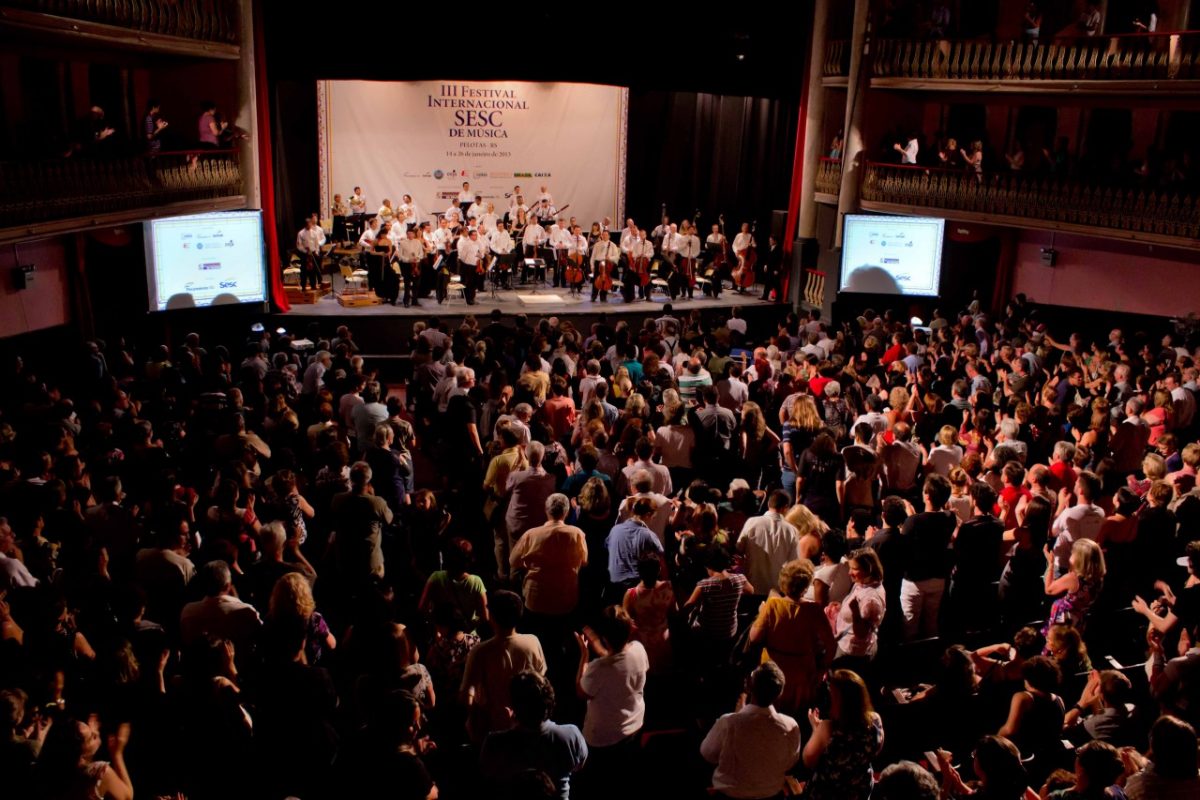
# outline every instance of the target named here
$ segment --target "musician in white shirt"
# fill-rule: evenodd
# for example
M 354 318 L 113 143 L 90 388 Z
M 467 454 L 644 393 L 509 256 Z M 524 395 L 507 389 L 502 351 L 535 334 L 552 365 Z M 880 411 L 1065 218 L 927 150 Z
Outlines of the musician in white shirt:
M 296 248 L 301 257 L 301 288 L 304 289 L 311 278 L 313 290 L 320 288 L 321 280 L 320 275 L 321 253 L 321 247 L 325 242 L 325 234 L 323 230 L 318 224 L 315 216 L 309 216 L 305 222 L 305 227 L 298 232 L 296 242 Z
M 638 230 L 633 219 L 629 218 L 627 221 L 627 227 L 622 230 L 620 241 L 620 248 L 624 253 L 628 253 L 631 241 L 637 236 Z
M 557 288 L 566 288 L 565 269 L 568 252 L 571 245 L 571 236 L 563 218 L 559 217 L 555 223 L 548 229 L 548 243 L 554 252 L 553 277 L 554 275 L 553 285 Z
M 629 264 L 625 274 L 624 282 L 635 286 L 641 299 L 648 300 L 650 287 L 648 271 L 650 263 L 654 255 L 654 244 L 646 238 L 646 231 L 634 228 L 635 236 L 630 239 L 626 254 Z M 635 269 L 640 258 L 642 261 L 641 268 L 647 271 L 647 279 L 643 285 L 640 273 Z M 632 298 L 633 292 L 627 289 L 627 295 Z
M 483 235 L 488 235 L 495 231 L 499 218 L 495 211 L 493 203 L 489 202 L 486 206 L 486 211 L 476 219 Z
M 488 234 L 487 239 L 490 250 L 498 257 L 494 269 L 498 272 L 501 288 L 509 288 L 515 244 L 503 221 L 497 221 L 495 229 Z
M 544 201 L 553 206 L 554 200 L 546 185 L 542 185 L 540 188 L 540 192 L 537 198 L 538 203 Z
M 420 306 L 417 296 L 416 285 L 419 279 L 420 265 L 425 255 L 425 246 L 416 227 L 408 229 L 406 238 L 399 243 L 397 248 L 404 284 L 403 304 L 406 309 L 411 305 Z
M 457 198 L 459 207 L 461 212 L 461 218 L 465 220 L 467 217 L 467 212 L 468 208 L 475 199 L 475 194 L 471 191 L 469 182 L 464 181 L 462 185 L 462 189 L 458 194 Z
M 534 218 L 527 223 L 522 238 L 522 246 L 524 258 L 539 258 L 539 249 L 545 245 L 548 237 L 546 232 Z M 536 278 L 537 282 L 544 282 L 544 268 L 538 268 Z M 523 267 L 523 282 L 528 280 L 528 269 Z
M 466 216 L 467 220 L 474 219 L 477 221 L 484 215 L 486 208 L 483 203 L 481 195 L 476 195 L 473 203 L 471 203 L 466 212 Z
M 679 235 L 677 232 L 677 226 L 673 224 L 667 224 L 662 226 L 664 229 L 660 245 L 660 254 L 668 271 L 673 272 L 675 268 L 676 260 L 676 252 L 679 242 Z
M 402 202 L 398 208 L 399 218 L 407 227 L 415 227 L 420 225 L 419 212 L 410 194 L 403 195 Z
M 598 296 L 601 303 L 607 303 L 608 288 L 601 288 L 601 282 L 607 275 L 607 280 L 611 282 L 615 277 L 620 254 L 620 247 L 611 241 L 607 230 L 602 229 L 599 239 L 592 248 L 591 259 L 591 265 L 593 278 L 592 301 L 596 301 Z
M 463 212 L 457 204 L 452 203 L 443 214 L 444 219 L 449 223 L 449 226 L 452 230 L 458 227 L 463 218 Z
M 349 201 L 351 213 L 357 215 L 362 215 L 367 213 L 367 207 L 366 200 L 362 192 L 361 187 L 354 187 L 354 191 Z
M 676 266 L 678 270 L 675 282 L 680 294 L 686 293 L 689 300 L 694 298 L 694 282 L 697 266 L 697 259 L 701 251 L 700 241 L 692 226 L 688 226 L 686 233 L 679 236 L 676 248 L 677 259 Z M 675 287 L 671 288 L 672 300 L 676 297 Z
M 381 225 L 381 221 L 378 217 L 374 217 L 370 221 L 357 241 L 357 246 L 364 251 L 373 249 L 374 243 Z
M 457 247 L 459 266 L 459 274 L 464 290 L 464 295 L 468 305 L 474 304 L 479 278 L 480 261 L 487 252 L 487 244 L 479 239 L 477 229 L 471 229 L 467 236 L 460 237 Z
M 755 246 L 749 223 L 743 223 L 741 227 L 741 231 L 736 235 L 732 245 L 734 257 L 739 260 L 743 258 L 749 248 L 753 248 Z
M 377 212 L 377 214 L 383 222 L 392 222 L 395 216 L 395 212 L 392 206 L 390 199 L 385 198 L 382 202 L 382 205 Z

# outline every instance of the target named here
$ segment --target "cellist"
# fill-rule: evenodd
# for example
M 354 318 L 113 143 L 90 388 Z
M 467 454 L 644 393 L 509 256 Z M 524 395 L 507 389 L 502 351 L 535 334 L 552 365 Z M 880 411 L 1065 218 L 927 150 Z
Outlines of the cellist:
M 728 241 L 721 229 L 721 224 L 712 224 L 712 231 L 706 239 L 705 246 L 707 261 L 705 277 L 711 282 L 707 290 L 711 293 L 714 299 L 718 299 L 722 288 L 722 281 L 726 272 L 728 245 Z
M 577 294 L 581 291 L 581 287 L 585 277 L 583 267 L 584 261 L 588 258 L 589 248 L 588 238 L 583 234 L 580 226 L 576 224 L 571 226 L 571 236 L 567 254 L 568 264 L 565 276 L 566 283 L 572 293 Z
M 620 256 L 619 246 L 610 240 L 608 231 L 602 229 L 598 240 L 592 248 L 591 257 L 592 277 L 593 275 L 592 301 L 595 302 L 598 296 L 601 303 L 606 303 L 608 293 L 613 287 L 613 273 Z
M 650 277 L 649 266 L 654 254 L 654 243 L 648 239 L 644 230 L 637 230 L 635 236 L 631 239 L 628 254 L 631 274 L 627 275 L 626 282 L 635 285 L 642 300 L 649 300 Z M 632 291 L 628 296 L 632 297 Z

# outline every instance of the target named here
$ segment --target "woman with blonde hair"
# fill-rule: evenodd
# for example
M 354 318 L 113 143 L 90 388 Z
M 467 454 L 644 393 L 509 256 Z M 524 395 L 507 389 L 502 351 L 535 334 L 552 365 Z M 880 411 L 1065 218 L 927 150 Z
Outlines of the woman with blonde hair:
M 1079 539 L 1072 547 L 1069 559 L 1069 571 L 1056 580 L 1052 578 L 1054 559 L 1049 543 L 1043 549 L 1048 564 L 1044 579 L 1045 595 L 1055 597 L 1047 623 L 1043 628 L 1043 635 L 1048 634 L 1050 627 L 1057 624 L 1070 624 L 1083 633 L 1092 604 L 1099 596 L 1102 588 L 1106 571 L 1105 560 L 1100 545 L 1090 539 Z
M 958 443 L 958 432 L 953 426 L 945 425 L 938 431 L 937 438 L 938 444 L 929 450 L 924 466 L 927 474 L 936 473 L 947 477 L 951 470 L 961 464 L 964 453 L 963 449 Z
M 310 583 L 304 575 L 298 572 L 288 572 L 276 581 L 270 596 L 267 618 L 268 623 L 281 623 L 287 620 L 300 620 L 306 628 L 305 653 L 308 665 L 318 664 L 325 652 L 336 649 L 337 641 L 323 617 L 317 610 Z
M 620 365 L 617 369 L 612 381 L 613 391 L 613 399 L 622 401 L 628 399 L 633 392 L 633 383 L 628 368 Z
M 800 535 L 800 542 L 799 553 L 801 558 L 813 560 L 819 556 L 821 549 L 821 539 L 829 529 L 829 525 L 802 503 L 797 503 L 790 508 L 785 516 L 785 520 L 795 528 Z
M 760 608 L 759 613 L 749 632 L 748 646 L 764 647 L 762 661 L 773 660 L 786 675 L 784 691 L 774 705 L 783 713 L 793 713 L 810 707 L 816 698 L 819 686 L 836 653 L 836 644 L 831 627 L 820 604 L 802 600 L 813 579 L 814 567 L 809 559 L 798 559 L 785 564 L 780 573 L 778 586 L 781 596 L 770 596 Z
M 802 456 L 811 446 L 822 427 L 822 421 L 817 409 L 816 402 L 811 396 L 804 395 L 795 399 L 787 419 L 783 426 L 781 436 L 781 485 L 795 503 L 796 499 L 796 481 Z

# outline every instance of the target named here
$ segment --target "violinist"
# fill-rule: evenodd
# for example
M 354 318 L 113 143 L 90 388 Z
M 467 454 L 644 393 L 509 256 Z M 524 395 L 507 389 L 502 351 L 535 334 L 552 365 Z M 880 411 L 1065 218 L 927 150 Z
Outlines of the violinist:
M 613 287 L 613 274 L 620 256 L 620 250 L 617 244 L 610 241 L 608 230 L 602 230 L 591 252 L 591 263 L 593 279 L 592 299 L 594 303 L 598 296 L 601 303 L 606 303 L 608 294 Z

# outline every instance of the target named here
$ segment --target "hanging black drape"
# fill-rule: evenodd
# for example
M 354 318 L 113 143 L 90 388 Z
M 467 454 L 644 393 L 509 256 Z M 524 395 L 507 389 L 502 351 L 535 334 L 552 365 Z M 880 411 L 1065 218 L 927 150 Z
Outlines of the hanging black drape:
M 312 80 L 276 81 L 272 87 L 273 126 L 272 131 L 273 153 L 275 165 L 276 215 L 281 253 L 286 254 L 294 245 L 296 234 L 308 214 L 318 211 L 320 217 L 327 216 L 329 209 L 319 207 L 319 193 L 316 82 Z
M 795 101 L 775 99 L 695 93 L 631 90 L 629 106 L 626 212 L 647 229 L 656 225 L 663 202 L 673 221 L 700 211 L 702 230 L 706 232 L 719 213 L 725 214 L 728 235 L 731 239 L 742 221 L 758 220 L 760 233 L 767 230 L 772 209 L 787 209 L 798 112 Z

